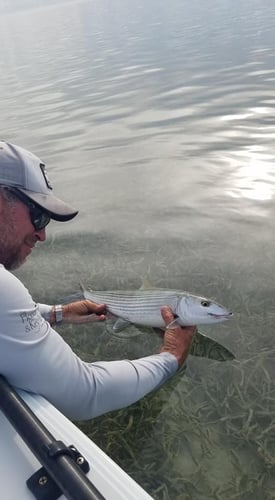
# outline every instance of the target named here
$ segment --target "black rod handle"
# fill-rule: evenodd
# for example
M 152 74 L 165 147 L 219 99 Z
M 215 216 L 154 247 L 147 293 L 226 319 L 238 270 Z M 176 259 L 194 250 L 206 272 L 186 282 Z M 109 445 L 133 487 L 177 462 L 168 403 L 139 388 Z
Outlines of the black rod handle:
M 22 438 L 33 453 L 54 481 L 59 487 L 68 500 L 105 500 L 101 494 L 76 464 L 70 454 L 65 453 L 49 453 L 55 445 L 59 443 L 38 418 L 2 375 L 0 375 L 0 408 L 14 428 Z

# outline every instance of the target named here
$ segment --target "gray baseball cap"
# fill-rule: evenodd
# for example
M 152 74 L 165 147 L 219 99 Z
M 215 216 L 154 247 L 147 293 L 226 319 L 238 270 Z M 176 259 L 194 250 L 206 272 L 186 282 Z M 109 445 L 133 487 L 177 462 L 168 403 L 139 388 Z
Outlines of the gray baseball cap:
M 58 221 L 66 221 L 70 220 L 76 216 L 78 212 L 74 208 L 53 195 L 53 190 L 47 175 L 45 164 L 40 159 L 30 152 L 18 146 L 4 141 L 0 141 L 0 185 L 15 188 L 23 193 L 31 200 L 40 207 L 49 213 L 51 218 Z

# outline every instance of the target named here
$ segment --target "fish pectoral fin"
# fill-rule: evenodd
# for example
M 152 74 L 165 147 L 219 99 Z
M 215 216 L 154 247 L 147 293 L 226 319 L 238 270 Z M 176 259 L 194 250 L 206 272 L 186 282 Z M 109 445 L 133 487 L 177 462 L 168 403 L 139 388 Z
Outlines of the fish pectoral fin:
M 131 322 L 122 318 L 118 318 L 115 322 L 113 326 L 114 333 L 115 332 L 119 332 L 123 330 L 128 327 L 131 323 Z
M 108 334 L 121 340 L 131 340 L 137 337 L 143 336 L 143 335 L 148 333 L 148 331 L 146 331 L 144 327 L 137 327 L 131 323 L 128 327 L 124 329 L 116 332 L 113 328 L 113 324 L 112 323 L 111 325 L 109 321 L 105 321 L 105 328 Z

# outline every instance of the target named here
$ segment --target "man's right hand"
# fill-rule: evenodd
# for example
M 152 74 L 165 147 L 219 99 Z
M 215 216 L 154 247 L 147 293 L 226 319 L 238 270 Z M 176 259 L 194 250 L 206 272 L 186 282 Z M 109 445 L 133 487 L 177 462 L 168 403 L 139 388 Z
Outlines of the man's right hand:
M 196 326 L 181 327 L 175 323 L 169 327 L 169 324 L 175 320 L 175 317 L 170 307 L 165 306 L 161 308 L 161 313 L 166 325 L 166 329 L 164 335 L 163 345 L 160 352 L 169 352 L 175 356 L 177 360 L 180 368 L 187 357 L 190 348 L 192 343 L 192 340 L 196 330 Z

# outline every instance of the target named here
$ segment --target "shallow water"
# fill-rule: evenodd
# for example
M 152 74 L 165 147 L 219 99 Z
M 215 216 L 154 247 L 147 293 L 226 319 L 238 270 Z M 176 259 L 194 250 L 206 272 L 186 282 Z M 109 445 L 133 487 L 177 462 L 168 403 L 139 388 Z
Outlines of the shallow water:
M 9 3 L 2 0 L 0 26 L 0 92 L 2 138 L 29 148 L 45 160 L 55 191 L 81 209 L 78 218 L 69 224 L 51 223 L 47 242 L 36 251 L 19 273 L 37 300 L 52 302 L 79 289 L 79 282 L 95 288 L 138 288 L 144 276 L 155 286 L 177 288 L 213 297 L 234 311 L 234 321 L 202 329 L 236 353 L 236 362 L 219 363 L 189 356 L 186 373 L 180 373 L 161 389 L 133 407 L 81 424 L 82 428 L 157 499 L 275 499 L 274 279 L 275 247 L 273 214 L 275 182 L 273 161 L 275 154 L 274 90 L 275 74 L 274 43 L 275 4 L 267 0 L 228 1 L 200 0 L 191 3 L 186 0 L 134 2 L 105 0 L 65 2 L 30 1 Z M 85 360 L 146 356 L 157 349 L 160 340 L 151 334 L 125 340 L 112 337 L 103 325 L 80 329 L 63 327 L 60 331 Z

